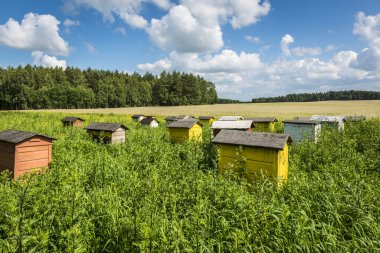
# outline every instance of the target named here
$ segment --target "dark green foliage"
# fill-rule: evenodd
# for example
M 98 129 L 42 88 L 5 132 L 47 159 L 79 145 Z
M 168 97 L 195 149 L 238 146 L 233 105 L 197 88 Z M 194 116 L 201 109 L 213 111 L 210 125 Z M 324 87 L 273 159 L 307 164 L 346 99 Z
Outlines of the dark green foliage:
M 159 78 L 148 73 L 142 76 L 136 73 L 132 75 L 125 73 L 89 69 L 83 70 L 69 67 L 64 70 L 60 68 L 52 68 L 34 67 L 27 65 L 24 67 L 0 69 L 0 109 L 4 110 L 13 109 L 49 109 L 54 108 L 58 109 L 65 108 L 110 108 L 132 106 L 171 105 L 211 104 L 217 102 L 217 95 L 215 89 L 215 85 L 199 76 L 177 72 L 169 73 L 163 72 Z
M 380 248 L 380 218 L 379 156 L 380 120 L 375 120 L 349 125 L 344 132 L 324 130 L 318 144 L 304 143 L 290 148 L 290 167 L 288 183 L 280 190 L 277 183 L 265 178 L 252 184 L 226 176 L 221 176 L 216 169 L 216 148 L 209 144 L 210 134 L 206 127 L 203 143 L 171 144 L 167 130 L 163 127 L 156 129 L 142 128 L 122 115 L 81 115 L 87 122 L 96 121 L 120 122 L 128 125 L 127 143 L 119 145 L 103 145 L 95 143 L 83 130 L 61 126 L 62 114 L 0 113 L 0 130 L 12 128 L 44 133 L 58 138 L 53 147 L 53 165 L 48 173 L 26 177 L 22 180 L 11 181 L 5 172 L 0 177 L 0 252 L 122 252 L 308 252 L 378 252 Z
M 285 96 L 272 97 L 266 98 L 256 98 L 252 99 L 252 103 L 260 103 L 283 102 L 304 102 L 319 101 L 342 100 L 380 100 L 380 91 L 369 91 L 351 90 L 349 91 L 331 91 L 323 93 L 322 92 L 316 93 L 307 93 L 289 94 Z

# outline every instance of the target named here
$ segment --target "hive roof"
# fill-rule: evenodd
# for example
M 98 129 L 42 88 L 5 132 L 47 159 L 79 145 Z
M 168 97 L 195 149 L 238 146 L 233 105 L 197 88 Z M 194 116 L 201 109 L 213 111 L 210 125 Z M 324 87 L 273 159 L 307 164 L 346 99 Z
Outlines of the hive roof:
M 286 144 L 292 141 L 289 135 L 287 134 L 264 133 L 260 132 L 251 132 L 235 130 L 221 130 L 212 141 L 213 143 L 222 144 L 226 144 L 239 146 L 258 147 L 262 147 L 280 150 L 284 149 Z
M 125 130 L 129 130 L 127 127 L 120 123 L 108 123 L 98 122 L 94 122 L 92 123 L 86 127 L 84 128 L 88 130 L 104 131 L 108 132 L 112 132 L 116 131 L 119 128 L 124 128 Z
M 16 130 L 6 130 L 1 132 L 0 133 L 0 141 L 17 144 L 18 143 L 37 136 L 38 137 L 43 137 L 52 140 L 57 140 L 54 138 L 46 135 L 35 133 L 22 131 Z

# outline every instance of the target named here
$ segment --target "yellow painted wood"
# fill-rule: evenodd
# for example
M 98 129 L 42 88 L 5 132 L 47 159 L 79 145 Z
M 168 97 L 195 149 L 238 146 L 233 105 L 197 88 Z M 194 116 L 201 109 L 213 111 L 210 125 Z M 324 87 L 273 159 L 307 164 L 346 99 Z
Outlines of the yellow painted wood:
M 274 132 L 275 130 L 275 126 L 274 122 L 257 122 L 259 123 L 254 123 L 255 127 L 254 126 L 253 131 L 258 132 Z
M 191 128 L 190 129 L 184 128 L 169 128 L 170 137 L 173 142 L 177 143 L 181 143 L 186 140 L 199 141 L 203 140 L 202 139 L 202 129 L 201 125 L 197 124 L 196 124 Z
M 288 147 L 287 144 L 283 150 L 279 150 L 267 148 L 259 147 L 242 147 L 241 155 L 245 159 L 246 163 L 246 178 L 250 181 L 258 178 L 262 175 L 273 177 L 279 179 L 279 185 L 285 183 L 288 177 Z M 237 150 L 238 146 L 221 144 L 218 144 L 218 148 L 219 156 L 218 165 L 220 172 L 224 172 L 228 168 L 236 166 L 238 163 L 238 152 Z

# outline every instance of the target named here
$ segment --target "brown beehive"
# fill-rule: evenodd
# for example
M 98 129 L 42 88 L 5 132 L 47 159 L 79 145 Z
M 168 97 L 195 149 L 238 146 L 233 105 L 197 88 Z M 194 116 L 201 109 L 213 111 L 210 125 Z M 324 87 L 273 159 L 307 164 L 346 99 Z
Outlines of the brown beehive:
M 55 138 L 40 134 L 14 130 L 8 130 L 0 132 L 0 171 L 9 170 L 13 176 L 13 178 L 16 178 L 35 169 L 40 170 L 49 167 L 52 160 L 52 142 Z
M 81 118 L 77 117 L 66 117 L 61 120 L 63 124 L 63 126 L 71 126 L 81 128 L 83 127 L 83 122 L 86 121 Z

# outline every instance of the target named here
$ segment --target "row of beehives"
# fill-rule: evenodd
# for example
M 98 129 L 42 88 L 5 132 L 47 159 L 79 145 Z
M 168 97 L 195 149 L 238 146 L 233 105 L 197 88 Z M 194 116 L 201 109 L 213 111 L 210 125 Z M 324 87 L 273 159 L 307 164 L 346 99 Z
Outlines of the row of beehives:
M 242 154 L 246 161 L 248 178 L 253 177 L 259 173 L 279 178 L 286 181 L 288 166 L 288 144 L 293 141 L 289 134 L 279 134 L 264 132 L 252 132 L 252 127 L 258 124 L 260 131 L 274 131 L 274 126 L 275 118 L 257 118 L 248 120 L 233 116 L 223 117 L 217 121 L 212 122 L 213 117 L 200 117 L 198 120 L 190 116 L 180 117 L 167 124 L 172 142 L 181 142 L 188 139 L 197 141 L 202 139 L 202 124 L 199 120 L 211 122 L 214 134 L 213 143 L 217 144 L 220 152 L 219 161 L 219 168 L 223 170 L 237 159 L 236 146 L 242 146 Z M 54 138 L 45 135 L 14 130 L 0 131 L 0 170 L 5 168 L 11 170 L 15 178 L 35 168 L 48 167 L 52 159 L 52 142 Z M 116 123 L 102 123 L 94 122 L 84 128 L 92 135 L 93 139 L 100 140 L 106 143 L 119 143 L 125 141 L 125 131 L 129 129 L 122 124 Z M 65 126 L 83 127 L 83 119 L 76 117 L 67 117 L 61 120 Z M 298 118 L 290 121 L 285 121 L 285 124 L 306 125 L 318 126 L 320 121 Z M 151 120 L 156 118 L 152 117 L 145 117 Z M 241 124 L 247 124 L 243 128 Z

